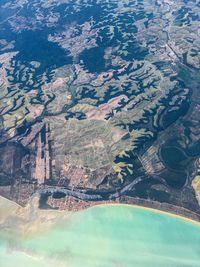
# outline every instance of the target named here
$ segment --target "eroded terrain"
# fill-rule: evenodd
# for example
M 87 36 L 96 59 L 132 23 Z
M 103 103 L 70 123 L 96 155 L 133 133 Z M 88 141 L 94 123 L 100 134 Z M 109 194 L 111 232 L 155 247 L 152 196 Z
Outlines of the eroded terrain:
M 115 0 L 48 1 L 2 0 L 0 6 L 0 149 L 0 194 L 25 205 L 31 195 L 38 191 L 47 197 L 62 199 L 67 196 L 84 201 L 119 201 L 122 196 L 125 202 L 146 201 L 157 203 L 165 203 L 200 213 L 200 191 L 199 166 L 200 145 L 199 140 L 199 122 L 200 100 L 199 92 L 200 52 L 200 28 L 199 24 L 200 8 L 198 1 L 166 0 L 119 1 Z M 56 196 L 57 190 L 63 194 Z

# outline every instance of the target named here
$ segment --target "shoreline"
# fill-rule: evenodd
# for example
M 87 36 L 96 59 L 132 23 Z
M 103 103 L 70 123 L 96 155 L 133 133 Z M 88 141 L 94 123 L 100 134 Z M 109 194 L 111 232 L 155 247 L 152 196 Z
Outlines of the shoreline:
M 165 215 L 184 221 L 191 223 L 200 227 L 200 221 L 198 221 L 185 217 L 181 215 L 176 214 L 161 210 L 154 208 L 143 206 L 142 206 L 135 204 L 118 203 L 114 203 L 115 202 L 111 203 L 107 203 L 97 204 L 92 206 L 86 209 L 91 209 L 96 207 L 111 206 L 126 206 L 130 208 L 141 209 L 148 211 L 152 211 L 151 212 L 160 214 Z
M 83 207 L 82 208 L 80 203 L 80 208 L 79 210 L 57 209 L 51 208 L 51 206 L 48 207 L 50 208 L 41 208 L 38 206 L 37 208 L 41 210 L 46 210 L 50 211 L 53 210 L 57 212 L 69 212 L 76 213 L 81 212 L 85 210 L 103 206 L 126 206 L 131 208 L 140 209 L 153 212 L 153 213 L 157 213 L 165 215 L 194 224 L 200 227 L 200 214 L 193 212 L 182 207 L 172 205 L 172 204 L 165 203 L 161 203 L 154 201 L 150 201 L 143 199 L 131 198 L 131 202 L 128 202 L 129 200 L 118 199 L 115 203 L 115 201 L 111 201 L 109 202 L 105 200 L 106 201 L 86 201 L 87 205 L 87 206 Z M 13 204 L 17 208 L 25 208 L 26 206 L 22 206 L 14 201 L 10 199 L 0 196 L 0 199 L 3 199 Z M 29 202 L 26 204 L 30 203 L 30 202 L 32 198 L 30 198 Z M 158 206 L 162 207 L 163 209 L 159 208 Z
M 168 214 L 179 216 L 182 218 L 185 218 L 189 220 L 197 222 L 200 224 L 200 212 L 191 210 L 184 207 L 173 205 L 175 204 L 166 203 L 162 203 L 157 201 L 139 198 L 135 197 L 125 196 L 117 197 L 116 199 L 112 200 L 103 199 L 99 200 L 85 200 L 71 196 L 67 196 L 67 197 L 60 199 L 53 199 L 52 197 L 48 197 L 48 198 L 47 202 L 50 208 L 52 207 L 52 208 L 71 211 L 75 212 L 81 210 L 82 210 L 98 205 L 121 204 L 147 208 L 160 211 L 165 212 Z

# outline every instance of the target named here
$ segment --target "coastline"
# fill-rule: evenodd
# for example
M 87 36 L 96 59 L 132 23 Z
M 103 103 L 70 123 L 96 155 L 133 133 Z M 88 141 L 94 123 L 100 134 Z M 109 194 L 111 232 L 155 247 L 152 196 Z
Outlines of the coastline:
M 91 209 L 96 207 L 109 206 L 126 206 L 130 208 L 141 209 L 155 213 L 166 215 L 181 220 L 197 225 L 199 228 L 200 226 L 200 222 L 183 216 L 176 214 L 161 210 L 154 208 L 147 207 L 134 204 L 116 203 L 111 203 L 105 204 L 107 203 L 103 203 L 101 204 L 97 204 L 86 209 Z
M 134 197 L 123 196 L 119 197 L 114 200 L 90 200 L 90 201 L 70 196 L 57 200 L 50 197 L 49 196 L 47 202 L 49 206 L 55 209 L 66 210 L 70 211 L 75 212 L 89 208 L 98 205 L 120 204 L 124 205 L 128 205 L 147 208 L 164 212 L 168 214 L 179 216 L 182 218 L 185 218 L 189 220 L 197 222 L 200 224 L 200 213 L 187 209 L 183 207 L 168 203 L 159 203 L 161 202 L 151 200 Z
M 86 201 L 84 206 L 79 202 L 77 202 L 77 205 L 81 208 L 77 210 L 74 206 L 72 206 L 72 210 L 64 209 L 56 209 L 50 206 L 48 207 L 50 208 L 37 208 L 41 210 L 41 211 L 44 210 L 60 212 L 70 212 L 75 213 L 83 211 L 89 209 L 97 207 L 106 206 L 126 206 L 131 208 L 140 209 L 169 216 L 175 218 L 194 224 L 200 227 L 200 214 L 193 212 L 182 207 L 172 205 L 172 204 L 165 203 L 161 203 L 154 201 L 150 201 L 143 199 L 131 198 L 131 200 L 126 198 L 126 200 L 122 199 L 119 199 L 115 201 L 90 201 Z M 17 208 L 24 208 L 27 206 L 22 206 L 14 201 L 9 199 L 2 196 L 0 196 L 0 200 L 5 200 Z M 27 204 L 28 205 L 32 199 L 31 197 L 30 200 Z

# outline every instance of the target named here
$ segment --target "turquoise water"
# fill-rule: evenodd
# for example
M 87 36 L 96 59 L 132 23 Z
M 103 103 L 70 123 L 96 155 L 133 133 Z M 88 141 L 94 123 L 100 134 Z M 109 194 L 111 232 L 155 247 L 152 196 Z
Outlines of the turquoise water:
M 52 267 L 139 267 L 200 267 L 200 226 L 194 224 L 187 221 L 164 214 L 148 210 L 127 206 L 111 205 L 99 206 L 72 215 L 68 218 L 54 225 L 52 229 L 46 231 L 42 234 L 36 233 L 34 235 L 23 238 L 17 237 L 17 234 L 11 236 L 5 235 L 1 238 L 0 245 L 0 266 L 3 267 Z

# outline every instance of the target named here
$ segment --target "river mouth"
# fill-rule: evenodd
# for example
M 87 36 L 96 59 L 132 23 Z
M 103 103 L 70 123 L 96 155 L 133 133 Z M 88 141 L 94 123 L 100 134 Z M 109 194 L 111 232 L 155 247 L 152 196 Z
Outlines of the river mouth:
M 172 216 L 166 213 L 160 212 L 154 210 L 126 205 L 118 205 L 99 205 L 80 212 L 69 214 L 69 217 L 62 217 L 53 224 L 52 228 L 45 227 L 45 222 L 41 223 L 34 234 L 26 234 L 24 238 L 19 237 L 19 231 L 11 235 L 1 231 L 0 252 L 2 263 L 4 267 L 12 267 L 16 266 L 16 261 L 20 266 L 34 267 L 32 266 L 42 267 L 51 266 L 66 267 L 114 267 L 118 266 L 157 267 L 161 266 L 180 267 L 189 266 L 198 267 L 200 260 L 199 246 L 200 240 L 200 225 L 187 220 L 183 220 L 177 216 Z M 61 212 L 55 211 L 48 212 L 44 213 L 43 217 L 48 221 L 50 214 L 56 213 L 60 216 Z M 30 220 L 29 228 L 34 229 L 34 223 Z M 43 223 L 43 232 L 41 227 Z

